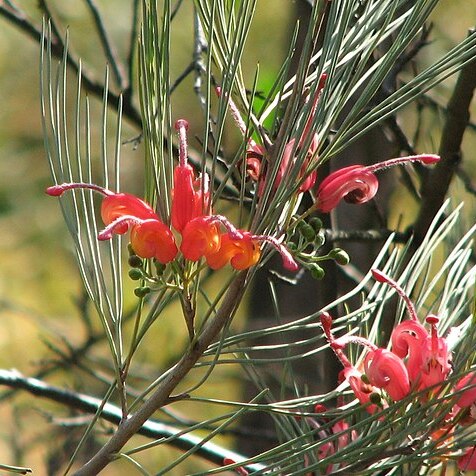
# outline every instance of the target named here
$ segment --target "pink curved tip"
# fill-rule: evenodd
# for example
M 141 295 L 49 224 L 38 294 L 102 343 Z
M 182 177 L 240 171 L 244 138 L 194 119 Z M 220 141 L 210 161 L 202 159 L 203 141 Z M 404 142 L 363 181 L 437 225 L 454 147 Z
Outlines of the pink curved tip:
M 175 123 L 175 128 L 178 132 L 181 128 L 185 128 L 185 130 L 188 130 L 189 126 L 189 124 L 187 120 L 183 119 L 177 119 Z
M 55 186 L 51 186 L 46 189 L 46 194 L 50 195 L 51 196 L 61 196 L 64 192 L 65 190 L 63 186 L 59 185 L 53 185 Z

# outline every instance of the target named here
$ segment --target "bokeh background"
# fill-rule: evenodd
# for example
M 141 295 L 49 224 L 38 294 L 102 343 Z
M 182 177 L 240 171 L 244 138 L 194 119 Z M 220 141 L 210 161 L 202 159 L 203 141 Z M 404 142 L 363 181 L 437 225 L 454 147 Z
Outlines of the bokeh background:
M 66 352 L 69 344 L 78 345 L 87 334 L 79 315 L 84 295 L 71 244 L 57 203 L 43 193 L 51 181 L 43 144 L 40 113 L 39 67 L 39 45 L 4 18 L 0 17 L 0 368 L 17 368 L 26 375 L 33 375 L 59 357 L 50 347 Z M 20 393 L 6 396 L 0 388 L 0 463 L 28 465 L 34 469 L 35 474 L 48 474 L 46 463 L 49 457 L 57 458 L 62 442 L 58 437 L 61 431 L 50 432 L 51 425 L 61 423 L 58 419 L 70 416 L 68 410 Z M 284 56 L 297 14 L 299 0 L 258 0 L 256 18 L 245 55 L 245 76 L 251 83 L 256 67 L 259 62 L 261 88 L 272 82 Z M 476 20 L 476 4 L 467 0 L 442 0 L 431 18 L 434 25 L 429 45 L 420 52 L 413 65 L 420 70 L 464 38 Z M 95 78 L 102 81 L 106 61 L 98 43 L 89 12 L 83 2 L 72 0 L 50 0 L 49 5 L 63 27 L 68 27 L 72 48 Z M 169 317 L 154 330 L 141 357 L 152 373 L 174 356 L 179 342 L 186 338 L 184 324 Z M 97 4 L 120 57 L 127 55 L 131 16 L 131 2 L 122 0 L 98 0 Z M 180 17 L 174 24 L 172 77 L 179 75 L 191 59 L 193 26 L 191 3 L 186 0 L 180 10 Z M 141 194 L 143 147 L 128 141 L 122 146 L 123 190 Z M 199 105 L 194 95 L 191 78 L 183 82 L 174 95 L 174 117 L 188 117 L 191 123 L 191 136 L 201 127 Z M 424 115 L 422 133 L 416 146 L 419 151 L 437 152 L 444 115 L 440 110 L 427 106 Z M 473 113 L 473 125 L 465 135 L 462 168 L 476 182 L 476 119 Z M 216 377 L 207 389 L 223 398 L 240 398 L 240 383 L 231 372 Z M 81 390 L 88 373 L 74 366 L 72 372 L 55 371 L 47 378 L 50 383 Z M 413 201 L 400 190 L 390 198 L 395 222 L 411 223 Z M 100 101 L 92 97 L 93 154 L 99 155 Z M 41 25 L 41 13 L 34 0 L 17 0 L 16 4 L 35 25 Z M 444 108 L 456 79 L 450 78 L 428 95 Z M 465 192 L 462 182 L 456 181 L 451 191 L 456 202 L 463 200 L 474 210 L 474 197 Z M 416 123 L 415 109 L 410 107 L 399 116 L 404 130 L 411 133 Z M 100 344 L 92 354 L 90 363 L 99 373 L 108 366 Z M 123 130 L 123 140 L 133 139 L 140 132 L 126 121 Z M 230 127 L 226 143 L 232 151 L 239 139 L 238 132 Z M 168 458 L 167 450 L 147 452 L 150 458 Z M 197 405 L 192 409 L 202 415 L 211 410 Z M 247 317 L 244 309 L 237 325 L 244 326 Z M 105 387 L 96 383 L 98 397 Z M 114 469 L 104 474 L 120 474 Z M 468 223 L 475 215 L 468 214 Z M 174 474 L 184 474 L 183 469 Z

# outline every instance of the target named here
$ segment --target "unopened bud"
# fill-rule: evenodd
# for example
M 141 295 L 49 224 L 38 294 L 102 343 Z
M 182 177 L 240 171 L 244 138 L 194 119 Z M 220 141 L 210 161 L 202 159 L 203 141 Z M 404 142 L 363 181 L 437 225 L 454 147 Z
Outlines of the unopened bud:
M 320 218 L 316 217 L 312 217 L 309 221 L 309 225 L 311 225 L 316 232 L 316 233 L 320 231 L 322 229 L 323 225 L 322 221 Z
M 381 397 L 378 393 L 374 392 L 372 392 L 369 396 L 369 398 L 370 402 L 376 405 L 380 405 L 381 403 Z
M 350 258 L 347 252 L 340 248 L 336 248 L 332 250 L 331 250 L 330 254 L 331 258 L 335 260 L 339 265 L 346 265 L 350 262 Z
M 286 243 L 287 248 L 291 251 L 293 251 L 297 250 L 297 246 L 296 243 L 290 241 Z
M 307 268 L 310 272 L 311 276 L 315 279 L 318 280 L 322 279 L 324 277 L 325 273 L 324 269 L 320 266 L 318 264 L 312 263 Z
M 129 265 L 133 268 L 140 268 L 143 266 L 143 262 L 141 258 L 138 256 L 134 254 L 133 254 L 129 257 L 128 261 Z
M 132 268 L 134 269 L 130 269 L 128 273 L 129 277 L 133 280 L 138 280 L 142 278 L 143 276 L 142 272 L 138 269 L 136 268 Z
M 325 237 L 324 233 L 320 232 L 316 234 L 314 241 L 315 246 L 320 247 L 324 245 L 325 241 Z
M 310 242 L 314 241 L 316 234 L 316 233 L 313 227 L 308 224 L 303 224 L 300 228 L 300 232 L 303 237 L 309 242 Z
M 142 287 L 139 287 L 135 289 L 134 288 L 134 293 L 137 297 L 142 298 L 149 294 L 151 290 L 150 287 L 146 286 Z
M 162 275 L 166 268 L 166 265 L 161 263 L 156 260 L 154 260 L 154 263 L 156 270 L 157 275 Z
M 365 384 L 369 385 L 370 383 L 370 382 L 366 374 L 362 374 L 361 377 L 362 382 Z

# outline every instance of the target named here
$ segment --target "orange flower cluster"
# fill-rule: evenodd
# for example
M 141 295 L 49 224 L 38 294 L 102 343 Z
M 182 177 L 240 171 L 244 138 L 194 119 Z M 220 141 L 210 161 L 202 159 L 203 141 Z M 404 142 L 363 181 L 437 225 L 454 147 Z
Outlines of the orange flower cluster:
M 236 229 L 224 216 L 210 214 L 210 193 L 208 185 L 208 176 L 196 177 L 193 167 L 188 163 L 186 132 L 188 128 L 188 122 L 182 119 L 177 121 L 175 126 L 179 136 L 179 162 L 174 171 L 174 183 L 172 192 L 171 219 L 172 228 L 181 235 L 180 246 L 177 246 L 176 236 L 168 225 L 164 223 L 150 205 L 134 195 L 123 193 L 116 193 L 97 185 L 85 183 L 67 183 L 49 187 L 46 192 L 52 196 L 61 196 L 65 191 L 73 189 L 89 189 L 100 193 L 105 197 L 101 205 L 101 217 L 107 227 L 98 234 L 100 240 L 110 240 L 114 234 L 123 234 L 130 230 L 130 239 L 133 250 L 140 258 L 155 258 L 159 263 L 166 264 L 175 259 L 180 250 L 185 259 L 196 262 L 204 257 L 209 267 L 216 270 L 230 263 L 232 267 L 238 270 L 244 270 L 256 264 L 261 256 L 261 242 L 267 242 L 274 246 L 282 256 L 284 266 L 290 270 L 296 270 L 298 266 L 289 252 L 278 240 L 270 236 L 254 235 L 249 232 Z

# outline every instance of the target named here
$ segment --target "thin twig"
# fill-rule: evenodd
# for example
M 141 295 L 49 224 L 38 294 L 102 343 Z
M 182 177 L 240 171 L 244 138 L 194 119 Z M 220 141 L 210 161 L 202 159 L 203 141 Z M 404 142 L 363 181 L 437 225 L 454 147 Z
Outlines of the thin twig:
M 356 242 L 367 242 L 384 241 L 388 239 L 391 234 L 394 234 L 393 242 L 398 243 L 406 243 L 409 239 L 411 235 L 407 232 L 400 232 L 387 229 L 371 230 L 340 230 L 326 229 L 324 231 L 327 242 L 343 242 L 347 241 Z
M 50 385 L 41 380 L 24 376 L 17 371 L 0 369 L 0 384 L 11 388 L 24 390 L 35 396 L 47 399 L 86 413 L 95 415 L 103 403 L 100 399 Z M 201 438 L 193 435 L 184 433 L 179 429 L 156 420 L 147 420 L 140 427 L 136 433 L 153 439 L 170 438 L 167 443 L 171 446 L 185 451 L 196 447 L 196 454 L 213 463 L 222 466 L 225 458 L 230 458 L 237 462 L 246 460 L 245 456 L 237 454 L 210 442 L 203 443 Z M 119 407 L 110 403 L 106 403 L 101 412 L 101 417 L 111 423 L 119 425 L 122 418 L 122 412 Z M 258 464 L 243 465 L 248 471 L 257 471 L 264 468 Z
M 139 0 L 134 0 L 132 8 L 132 13 L 131 28 L 129 42 L 129 48 L 127 57 L 128 77 L 127 86 L 123 92 L 125 101 L 132 101 L 132 97 L 134 72 L 134 64 L 135 54 L 137 46 L 138 28 L 139 20 L 138 22 L 139 8 Z
M 459 178 L 462 182 L 465 188 L 466 192 L 468 192 L 468 193 L 476 196 L 476 187 L 468 173 L 464 170 L 460 168 L 459 167 L 457 171 L 456 172 Z
M 41 29 L 35 26 L 18 7 L 10 8 L 4 5 L 0 4 L 0 17 L 6 18 L 9 22 L 17 27 L 35 41 L 39 43 L 42 37 Z M 81 65 L 82 85 L 86 91 L 98 97 L 102 97 L 104 90 L 104 84 L 95 80 L 92 75 L 84 65 Z M 140 113 L 130 100 L 124 97 L 122 112 L 124 117 L 131 123 L 140 129 L 142 128 L 142 121 Z M 51 50 L 54 57 L 62 59 L 65 46 L 64 42 L 60 36 L 53 35 L 51 39 Z M 120 100 L 120 95 L 109 90 L 107 100 L 109 106 L 117 110 Z M 67 63 L 77 74 L 79 71 L 79 62 L 69 50 L 66 56 Z
M 111 66 L 112 72 L 117 84 L 121 91 L 127 90 L 128 85 L 127 80 L 123 65 L 120 62 L 115 51 L 112 43 L 110 40 L 100 13 L 94 0 L 85 0 L 86 3 L 93 17 L 94 21 L 101 44 L 104 50 L 105 55 Z

